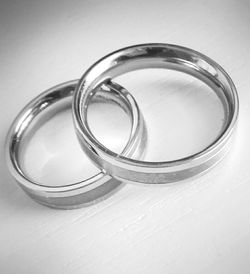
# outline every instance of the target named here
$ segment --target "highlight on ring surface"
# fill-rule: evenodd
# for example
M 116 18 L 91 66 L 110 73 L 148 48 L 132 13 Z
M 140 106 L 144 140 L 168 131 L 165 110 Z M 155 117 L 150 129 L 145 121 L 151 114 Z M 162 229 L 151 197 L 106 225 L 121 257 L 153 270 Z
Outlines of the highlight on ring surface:
M 55 186 L 43 185 L 39 182 L 34 181 L 26 174 L 21 165 L 20 148 L 23 144 L 25 134 L 34 122 L 37 129 L 40 125 L 36 118 L 41 114 L 47 111 L 52 112 L 53 116 L 58 111 L 67 108 L 71 109 L 72 105 L 72 97 L 78 80 L 74 80 L 56 86 L 46 91 L 31 101 L 18 115 L 12 125 L 7 136 L 6 153 L 7 164 L 11 173 L 21 187 L 31 198 L 40 203 L 51 207 L 63 209 L 71 209 L 92 204 L 107 197 L 119 189 L 123 184 L 119 181 L 106 174 L 101 171 L 90 178 L 79 182 L 69 182 L 69 185 Z M 117 84 L 109 81 L 97 89 L 96 95 L 92 101 L 97 100 L 103 102 L 115 103 L 125 111 L 129 118 L 131 123 L 131 128 L 128 142 L 121 154 L 130 157 L 142 158 L 144 152 L 144 148 L 146 144 L 146 130 L 142 115 L 133 97 L 124 88 Z
M 73 112 L 76 130 L 83 148 L 86 153 L 98 166 L 116 179 L 132 183 L 159 184 L 171 183 L 189 178 L 193 176 L 203 174 L 220 161 L 229 149 L 233 133 L 235 129 L 238 116 L 239 103 L 236 89 L 231 79 L 221 66 L 208 57 L 194 50 L 176 45 L 164 44 L 142 44 L 121 49 L 110 54 L 104 57 L 98 61 L 84 73 L 77 86 L 76 92 L 74 96 L 73 107 Z M 185 158 L 162 162 L 150 162 L 133 159 L 123 155 L 120 155 L 110 150 L 98 141 L 92 133 L 89 127 L 86 114 L 93 90 L 102 83 L 113 79 L 113 78 L 128 72 L 146 68 L 164 68 L 183 72 L 198 78 L 212 88 L 222 102 L 226 116 L 224 125 L 217 139 L 200 152 Z

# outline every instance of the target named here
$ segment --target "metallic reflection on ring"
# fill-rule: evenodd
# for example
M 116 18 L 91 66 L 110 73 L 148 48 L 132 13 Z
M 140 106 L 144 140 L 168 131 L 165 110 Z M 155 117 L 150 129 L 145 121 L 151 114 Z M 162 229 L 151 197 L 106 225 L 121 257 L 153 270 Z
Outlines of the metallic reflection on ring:
M 46 111 L 54 114 L 63 107 L 68 108 L 72 108 L 72 98 L 78 80 L 74 80 L 56 86 L 46 91 L 34 99 L 20 112 L 10 128 L 7 138 L 6 153 L 6 157 L 9 169 L 13 176 L 25 192 L 36 201 L 50 207 L 64 209 L 71 209 L 92 204 L 109 196 L 121 187 L 123 183 L 100 171 L 99 173 L 92 177 L 80 182 L 73 182 L 69 185 L 55 186 L 42 185 L 34 181 L 22 170 L 20 161 L 20 148 L 24 139 L 24 135 L 27 129 L 31 127 L 32 120 L 37 128 L 40 126 L 36 119 L 40 113 L 46 113 Z M 146 130 L 143 118 L 134 99 L 126 90 L 116 83 L 108 82 L 97 88 L 96 95 L 93 100 L 97 101 L 114 103 L 121 107 L 126 113 L 130 119 L 131 123 L 131 129 L 129 139 L 126 146 L 123 150 L 122 154 L 128 157 L 133 155 L 137 158 L 143 157 L 146 141 Z
M 89 68 L 79 81 L 74 98 L 74 103 L 73 114 L 78 137 L 81 141 L 82 146 L 86 153 L 97 165 L 115 178 L 121 180 L 128 182 L 133 182 L 149 184 L 161 184 L 173 182 L 186 179 L 199 174 L 203 174 L 220 161 L 228 150 L 237 121 L 239 105 L 237 91 L 231 79 L 221 66 L 206 56 L 191 49 L 175 45 L 165 44 L 142 44 L 121 49 L 110 54 L 104 57 Z M 88 126 L 86 111 L 90 100 L 90 95 L 96 87 L 102 83 L 125 73 L 145 68 L 161 68 L 170 69 L 183 72 L 191 75 L 201 80 L 211 87 L 216 93 L 222 102 L 226 113 L 224 126 L 220 134 L 217 139 L 203 150 L 196 154 L 184 158 L 171 161 L 159 162 L 150 162 L 131 159 L 129 157 L 115 153 L 104 146 L 94 137 Z

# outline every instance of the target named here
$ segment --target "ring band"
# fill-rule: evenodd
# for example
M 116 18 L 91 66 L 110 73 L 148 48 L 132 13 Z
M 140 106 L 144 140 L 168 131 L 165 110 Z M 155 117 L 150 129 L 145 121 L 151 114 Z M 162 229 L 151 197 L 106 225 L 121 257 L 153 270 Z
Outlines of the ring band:
M 11 173 L 21 187 L 31 198 L 40 203 L 53 208 L 70 209 L 88 205 L 106 197 L 121 187 L 122 183 L 116 180 L 102 172 L 99 173 L 94 176 L 83 181 L 61 186 L 46 186 L 33 181 L 22 169 L 20 163 L 20 148 L 22 144 L 24 135 L 26 131 L 31 125 L 32 120 L 36 124 L 35 118 L 41 113 L 46 113 L 46 110 L 55 113 L 60 109 L 71 108 L 73 95 L 77 82 L 78 81 L 74 80 L 56 86 L 44 92 L 29 103 L 19 114 L 13 123 L 9 131 L 7 138 L 6 153 L 6 157 L 9 169 Z M 129 117 L 131 122 L 131 129 L 129 139 L 126 146 L 121 154 L 129 157 L 133 155 L 137 158 L 143 157 L 144 147 L 146 143 L 146 131 L 143 118 L 133 97 L 123 88 L 117 84 L 109 82 L 99 88 L 94 99 L 104 102 L 108 101 L 113 102 L 121 107 Z M 36 128 L 40 125 L 35 124 Z
M 228 150 L 237 121 L 239 105 L 237 91 L 231 79 L 221 66 L 206 56 L 193 50 L 175 45 L 165 44 L 143 44 L 124 48 L 114 52 L 106 56 L 97 62 L 83 75 L 78 84 L 74 98 L 74 105 L 73 112 L 75 125 L 78 136 L 87 155 L 101 168 L 116 179 L 132 182 L 151 184 L 160 184 L 173 182 L 185 179 L 203 173 L 220 161 Z M 93 135 L 89 128 L 86 114 L 89 101 L 95 87 L 101 83 L 128 72 L 146 68 L 165 68 L 180 71 L 191 75 L 201 80 L 211 87 L 216 93 L 222 102 L 225 112 L 225 122 L 220 134 L 217 139 L 203 150 L 198 153 L 184 158 L 171 161 L 159 162 L 149 162 L 133 159 L 113 152 L 100 143 Z

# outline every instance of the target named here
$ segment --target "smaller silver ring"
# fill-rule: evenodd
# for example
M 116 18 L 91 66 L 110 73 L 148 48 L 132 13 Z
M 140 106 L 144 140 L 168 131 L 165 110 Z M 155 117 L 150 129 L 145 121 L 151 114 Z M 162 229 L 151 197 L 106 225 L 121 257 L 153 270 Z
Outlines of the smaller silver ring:
M 94 176 L 83 181 L 61 186 L 50 186 L 42 185 L 28 177 L 22 169 L 20 163 L 20 148 L 22 144 L 24 134 L 31 124 L 31 121 L 38 122 L 34 120 L 40 113 L 50 112 L 55 113 L 59 110 L 72 107 L 72 100 L 74 91 L 77 84 L 77 80 L 73 80 L 56 86 L 46 91 L 34 99 L 20 112 L 10 128 L 7 138 L 6 151 L 6 158 L 9 169 L 11 173 L 23 190 L 33 199 L 37 202 L 50 207 L 64 209 L 71 209 L 89 205 L 101 200 L 109 196 L 121 187 L 123 183 L 102 172 L 99 173 Z M 130 119 L 131 123 L 131 129 L 129 139 L 126 146 L 122 152 L 123 155 L 132 156 L 139 158 L 143 157 L 144 150 L 146 143 L 146 130 L 143 118 L 139 109 L 134 99 L 126 90 L 116 83 L 110 82 L 97 88 L 97 95 L 94 100 L 114 103 L 118 105 L 126 112 Z M 35 124 L 36 128 L 39 127 L 39 124 Z
M 228 150 L 232 139 L 232 134 L 236 127 L 239 105 L 237 91 L 231 79 L 221 66 L 208 57 L 194 50 L 176 45 L 155 43 L 157 44 L 147 44 L 137 45 L 121 49 L 110 54 L 104 57 L 87 70 L 80 80 L 78 84 L 74 98 L 74 107 L 73 111 L 75 124 L 79 138 L 82 139 L 83 148 L 88 156 L 101 168 L 105 169 L 106 173 L 111 175 L 117 179 L 132 183 L 159 184 L 169 183 L 186 179 L 199 174 L 203 174 L 220 161 Z M 95 138 L 89 128 L 86 113 L 90 98 L 90 96 L 97 85 L 99 85 L 104 81 L 110 80 L 125 73 L 146 68 L 161 68 L 170 69 L 183 72 L 191 75 L 203 81 L 213 89 L 220 99 L 224 107 L 225 113 L 225 122 L 218 138 L 204 149 L 196 154 L 184 158 L 171 161 L 159 162 L 150 162 L 133 159 L 116 153 L 108 149 Z

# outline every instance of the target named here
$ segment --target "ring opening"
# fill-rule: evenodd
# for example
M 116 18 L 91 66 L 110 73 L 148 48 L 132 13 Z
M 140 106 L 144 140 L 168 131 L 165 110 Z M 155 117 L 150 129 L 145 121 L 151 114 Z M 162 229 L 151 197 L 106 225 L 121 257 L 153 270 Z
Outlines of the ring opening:
M 70 96 L 54 103 L 39 113 L 29 125 L 22 136 L 20 142 L 18 156 L 21 170 L 27 177 L 41 185 L 50 186 L 63 186 L 82 181 L 87 179 L 101 172 L 89 159 L 82 150 L 75 135 L 72 118 L 71 107 L 72 97 Z M 89 108 L 89 123 L 95 135 L 105 144 L 118 153 L 123 150 L 129 138 L 131 124 L 130 119 L 126 113 L 115 103 L 104 99 L 96 93 Z
M 153 162 L 168 161 L 184 158 L 197 153 L 203 150 L 216 140 L 226 126 L 227 112 L 227 107 L 210 86 L 198 79 L 185 73 L 173 70 L 159 69 L 144 69 L 126 73 L 115 78 L 115 81 L 123 86 L 133 94 L 144 116 L 147 127 L 148 135 L 148 140 L 147 151 L 144 160 Z

